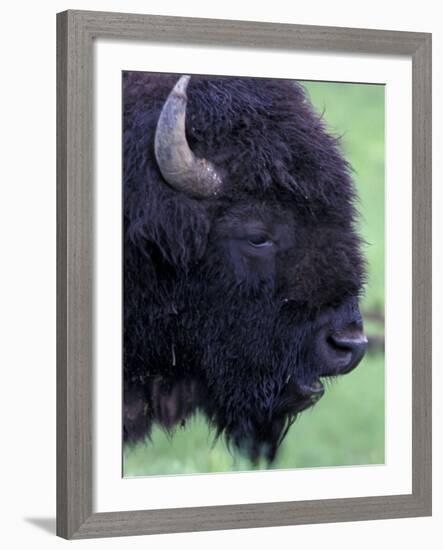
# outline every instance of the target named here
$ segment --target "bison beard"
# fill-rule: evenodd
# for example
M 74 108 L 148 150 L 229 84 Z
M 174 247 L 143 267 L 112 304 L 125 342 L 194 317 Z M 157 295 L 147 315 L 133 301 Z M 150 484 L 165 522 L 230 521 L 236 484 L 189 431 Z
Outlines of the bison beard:
M 349 372 L 360 360 L 366 348 L 358 305 L 364 274 L 359 238 L 355 231 L 354 191 L 347 164 L 340 153 L 337 140 L 330 136 L 306 99 L 302 87 L 291 81 L 244 78 L 192 77 L 188 82 L 173 76 L 128 72 L 124 76 L 124 438 L 133 442 L 148 436 L 154 421 L 170 431 L 199 409 L 220 434 L 224 433 L 229 443 L 255 460 L 263 456 L 271 461 L 297 413 L 314 404 L 324 393 L 320 378 Z M 217 190 L 205 193 L 205 173 L 202 184 L 187 171 L 184 184 L 166 166 L 180 141 L 209 171 Z M 169 151 L 167 133 L 158 138 L 159 117 L 175 85 L 183 105 L 186 131 Z

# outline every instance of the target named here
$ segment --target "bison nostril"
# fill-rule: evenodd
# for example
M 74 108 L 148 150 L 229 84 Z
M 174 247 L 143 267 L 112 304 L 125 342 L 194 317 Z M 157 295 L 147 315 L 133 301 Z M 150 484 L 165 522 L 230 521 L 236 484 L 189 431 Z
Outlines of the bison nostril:
M 326 372 L 324 375 L 345 374 L 354 369 L 362 359 L 366 351 L 368 342 L 366 337 L 361 330 L 344 330 L 329 334 L 326 339 L 325 361 L 327 365 Z

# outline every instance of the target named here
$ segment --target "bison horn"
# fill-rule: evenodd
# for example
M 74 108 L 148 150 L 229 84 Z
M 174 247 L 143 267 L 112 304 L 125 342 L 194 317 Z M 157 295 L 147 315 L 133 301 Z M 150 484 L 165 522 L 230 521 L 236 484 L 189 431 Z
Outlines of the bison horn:
M 185 130 L 187 97 L 186 90 L 191 76 L 183 75 L 179 79 L 167 99 L 163 107 L 157 124 L 155 136 L 155 157 L 164 179 L 174 188 L 196 197 L 208 197 L 217 195 L 221 188 L 222 181 L 214 166 L 206 159 L 196 157 L 190 148 L 186 138 Z

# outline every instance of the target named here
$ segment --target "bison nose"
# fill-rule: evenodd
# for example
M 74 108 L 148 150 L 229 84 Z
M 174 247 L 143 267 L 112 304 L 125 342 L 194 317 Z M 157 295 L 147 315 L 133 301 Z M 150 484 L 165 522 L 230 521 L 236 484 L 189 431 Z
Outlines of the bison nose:
M 325 347 L 324 345 L 326 369 L 322 374 L 323 376 L 345 374 L 354 369 L 359 363 L 363 357 L 367 349 L 368 341 L 361 328 L 351 327 L 345 330 L 333 332 L 326 336 Z

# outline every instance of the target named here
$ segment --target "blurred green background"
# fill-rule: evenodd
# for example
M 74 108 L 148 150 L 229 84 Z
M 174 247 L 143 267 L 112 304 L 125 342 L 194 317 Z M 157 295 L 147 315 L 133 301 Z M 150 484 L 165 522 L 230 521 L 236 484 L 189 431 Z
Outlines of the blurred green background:
M 379 85 L 315 82 L 302 82 L 314 106 L 323 116 L 330 132 L 341 137 L 343 153 L 353 168 L 353 177 L 359 193 L 360 231 L 365 241 L 364 251 L 368 264 L 368 280 L 361 306 L 366 330 L 369 337 L 369 352 L 355 371 L 339 379 L 329 382 L 324 396 L 315 407 L 300 414 L 283 443 L 272 469 L 369 464 L 384 463 L 384 238 L 384 87 Z M 159 428 L 153 429 L 152 441 L 125 448 L 123 454 L 123 476 L 204 473 L 268 468 L 264 463 L 253 467 L 245 457 L 231 455 L 222 439 L 213 445 L 214 434 L 208 427 L 203 417 L 198 416 L 187 421 L 186 428 L 178 428 L 173 438 L 169 437 Z

